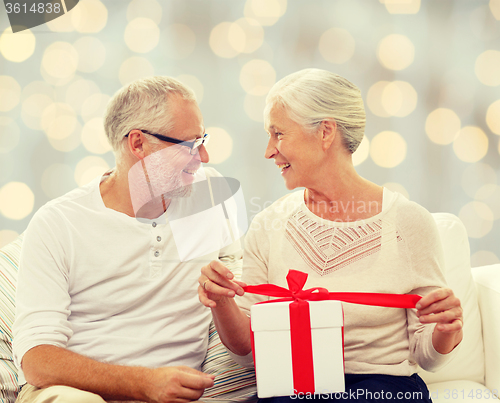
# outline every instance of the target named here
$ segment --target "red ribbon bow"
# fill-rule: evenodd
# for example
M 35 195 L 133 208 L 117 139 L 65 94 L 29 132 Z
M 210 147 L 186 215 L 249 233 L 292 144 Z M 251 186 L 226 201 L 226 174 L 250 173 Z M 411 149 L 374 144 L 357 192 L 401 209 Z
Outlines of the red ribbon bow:
M 289 305 L 290 317 L 290 326 L 292 353 L 293 381 L 295 393 L 315 393 L 314 374 L 309 306 L 307 301 L 333 300 L 366 305 L 401 308 L 415 308 L 416 303 L 422 298 L 418 295 L 409 294 L 364 293 L 356 292 L 329 292 L 326 288 L 318 287 L 302 290 L 309 274 L 295 270 L 290 270 L 286 278 L 289 289 L 272 284 L 251 285 L 243 287 L 246 292 L 262 295 L 282 298 L 263 302 L 268 303 L 294 301 Z

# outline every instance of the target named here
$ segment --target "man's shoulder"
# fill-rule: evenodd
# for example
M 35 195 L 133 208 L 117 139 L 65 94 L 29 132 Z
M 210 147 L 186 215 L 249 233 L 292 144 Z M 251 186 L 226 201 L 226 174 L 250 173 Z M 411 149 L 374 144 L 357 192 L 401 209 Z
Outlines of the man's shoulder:
M 72 190 L 63 195 L 49 201 L 36 212 L 34 217 L 53 217 L 63 212 L 67 212 L 73 210 L 78 209 L 89 203 L 89 199 L 96 190 L 96 182 L 100 178 L 96 178 L 89 183 Z

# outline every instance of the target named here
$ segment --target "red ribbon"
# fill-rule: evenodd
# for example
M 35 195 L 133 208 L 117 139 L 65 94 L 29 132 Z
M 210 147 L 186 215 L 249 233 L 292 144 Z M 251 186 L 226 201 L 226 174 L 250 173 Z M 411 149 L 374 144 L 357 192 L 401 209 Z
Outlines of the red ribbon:
M 282 298 L 263 302 L 268 303 L 288 301 L 293 301 L 289 306 L 293 377 L 294 389 L 296 393 L 315 393 L 314 374 L 310 317 L 308 301 L 333 300 L 366 305 L 386 307 L 405 308 L 415 308 L 416 303 L 422 298 L 418 295 L 409 294 L 362 293 L 356 292 L 330 292 L 324 288 L 318 287 L 302 290 L 309 274 L 294 270 L 289 270 L 287 277 L 288 289 L 273 284 L 251 285 L 243 287 L 245 292 L 262 295 Z

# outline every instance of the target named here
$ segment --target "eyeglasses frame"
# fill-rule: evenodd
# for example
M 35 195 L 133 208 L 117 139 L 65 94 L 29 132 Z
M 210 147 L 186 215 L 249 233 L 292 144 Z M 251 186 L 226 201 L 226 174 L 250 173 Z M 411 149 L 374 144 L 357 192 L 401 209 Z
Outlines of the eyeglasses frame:
M 137 129 L 144 133 L 155 137 L 162 141 L 169 142 L 175 144 L 181 144 L 186 147 L 190 148 L 190 154 L 192 155 L 196 154 L 197 151 L 200 146 L 208 142 L 210 138 L 210 134 L 206 133 L 201 137 L 196 139 L 193 141 L 186 141 L 159 134 L 149 132 L 149 131 L 141 129 Z M 123 137 L 129 137 L 129 132 L 128 134 Z

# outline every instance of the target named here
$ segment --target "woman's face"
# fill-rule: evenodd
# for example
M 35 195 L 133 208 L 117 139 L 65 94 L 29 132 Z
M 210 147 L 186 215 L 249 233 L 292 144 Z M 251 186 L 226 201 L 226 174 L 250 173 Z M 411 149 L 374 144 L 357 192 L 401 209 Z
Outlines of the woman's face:
M 318 166 L 321 155 L 321 145 L 318 136 L 305 132 L 302 126 L 289 118 L 287 113 L 283 106 L 276 105 L 271 108 L 265 127 L 269 135 L 269 141 L 265 153 L 265 157 L 269 159 L 274 159 L 276 164 L 280 170 L 285 182 L 286 187 L 290 190 L 299 187 L 309 187 L 317 174 L 318 176 Z

